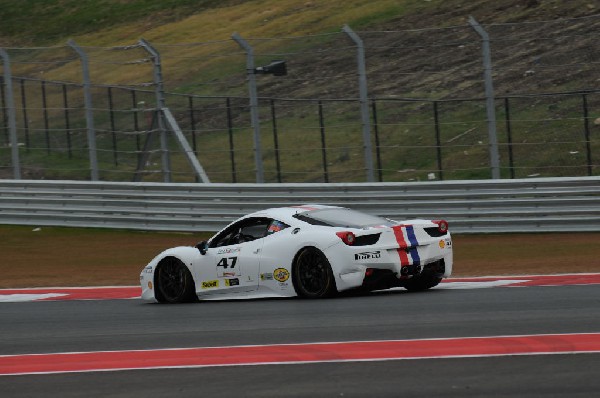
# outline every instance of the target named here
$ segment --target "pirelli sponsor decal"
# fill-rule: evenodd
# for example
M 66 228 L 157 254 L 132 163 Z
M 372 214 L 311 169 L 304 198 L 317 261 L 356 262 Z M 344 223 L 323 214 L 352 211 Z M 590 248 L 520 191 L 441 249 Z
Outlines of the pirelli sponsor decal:
M 381 252 L 379 251 L 370 251 L 366 252 L 363 252 L 354 254 L 354 259 L 357 260 L 361 260 L 376 259 L 381 258 Z

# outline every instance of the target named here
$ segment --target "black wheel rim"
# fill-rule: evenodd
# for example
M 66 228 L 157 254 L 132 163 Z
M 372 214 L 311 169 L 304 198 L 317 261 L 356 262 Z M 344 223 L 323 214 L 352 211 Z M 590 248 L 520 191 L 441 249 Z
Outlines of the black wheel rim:
M 303 252 L 298 260 L 298 273 L 299 283 L 301 287 L 307 294 L 317 296 L 327 291 L 329 282 L 328 265 L 322 255 L 314 250 L 307 250 Z
M 177 301 L 185 293 L 186 281 L 185 269 L 177 260 L 169 260 L 159 268 L 159 286 L 165 300 L 170 301 Z

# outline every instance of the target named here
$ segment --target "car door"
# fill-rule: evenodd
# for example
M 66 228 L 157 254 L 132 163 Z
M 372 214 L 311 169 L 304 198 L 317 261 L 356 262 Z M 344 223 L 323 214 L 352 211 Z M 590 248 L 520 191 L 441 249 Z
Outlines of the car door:
M 246 292 L 258 289 L 259 272 L 261 252 L 268 225 L 272 220 L 258 217 L 244 219 L 232 225 L 211 239 L 206 252 L 203 256 L 201 269 L 198 269 L 197 279 L 200 283 L 197 287 L 198 295 L 207 295 Z

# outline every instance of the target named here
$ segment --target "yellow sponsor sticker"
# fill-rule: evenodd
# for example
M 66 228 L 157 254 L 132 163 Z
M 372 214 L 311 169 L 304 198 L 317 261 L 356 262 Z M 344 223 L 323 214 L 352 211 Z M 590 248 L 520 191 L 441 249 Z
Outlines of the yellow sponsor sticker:
M 239 279 L 235 278 L 236 279 L 225 279 L 225 285 L 228 286 L 239 286 L 240 284 Z
M 274 270 L 273 275 L 274 279 L 280 282 L 284 282 L 288 280 L 290 274 L 288 270 L 284 268 L 278 268 Z
M 217 280 L 211 280 L 209 281 L 203 281 L 201 284 L 202 289 L 204 289 L 215 288 L 219 286 L 219 281 Z
M 444 240 L 440 240 L 439 243 L 439 247 L 443 249 L 444 247 L 445 249 L 445 244 Z

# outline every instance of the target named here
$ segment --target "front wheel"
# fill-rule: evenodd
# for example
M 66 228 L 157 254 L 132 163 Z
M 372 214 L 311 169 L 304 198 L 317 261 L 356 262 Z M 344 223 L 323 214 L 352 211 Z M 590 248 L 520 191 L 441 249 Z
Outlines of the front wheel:
M 296 291 L 300 297 L 313 299 L 331 296 L 336 292 L 336 285 L 331 267 L 325 255 L 319 250 L 313 247 L 307 247 L 298 254 L 293 267 L 293 280 Z
M 197 297 L 195 291 L 195 284 L 191 274 L 187 267 L 177 258 L 169 257 L 162 260 L 157 267 L 155 276 L 156 292 L 156 299 L 161 303 L 180 303 L 197 301 Z

